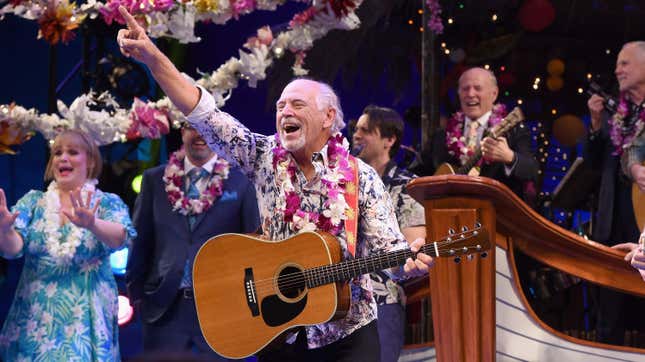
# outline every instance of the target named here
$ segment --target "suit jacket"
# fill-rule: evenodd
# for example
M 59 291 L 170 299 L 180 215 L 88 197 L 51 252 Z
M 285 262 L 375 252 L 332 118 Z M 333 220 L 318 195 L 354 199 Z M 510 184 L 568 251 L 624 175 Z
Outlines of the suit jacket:
M 590 133 L 584 148 L 586 158 L 593 170 L 600 170 L 600 183 L 598 194 L 597 210 L 594 214 L 594 220 L 592 234 L 593 240 L 607 245 L 612 245 L 622 242 L 632 242 L 638 238 L 639 231 L 633 215 L 631 201 L 616 196 L 617 187 L 631 187 L 620 167 L 620 157 L 612 155 L 615 149 L 610 138 L 608 122 L 609 117 L 608 113 L 603 113 L 603 127 L 595 133 Z M 624 216 L 614 221 L 616 211 Z
M 259 215 L 254 185 L 236 168 L 231 168 L 228 179 L 224 183 L 222 196 L 205 212 L 198 216 L 191 232 L 188 217 L 174 211 L 167 197 L 163 176 L 165 165 L 144 171 L 141 191 L 136 200 L 133 215 L 133 219 L 138 235 L 133 244 L 127 268 L 126 279 L 129 295 L 134 302 L 140 301 L 144 320 L 150 323 L 159 319 L 169 308 L 176 298 L 184 271 L 186 260 L 194 258 L 198 250 L 209 238 L 222 233 L 247 233 L 256 231 L 259 225 Z
M 530 134 L 526 126 L 521 123 L 506 133 L 506 137 L 509 147 L 514 151 L 517 158 L 517 162 L 510 175 L 511 176 L 507 176 L 503 164 L 498 162 L 487 164 L 483 162 L 480 171 L 480 175 L 498 180 L 508 186 L 517 195 L 524 198 L 524 184 L 528 181 L 535 181 L 537 177 L 538 165 L 532 153 L 531 148 Z M 450 155 L 446 146 L 446 131 L 444 129 L 436 131 L 430 142 L 429 153 L 424 153 L 423 158 L 423 162 L 426 166 L 430 166 L 428 171 L 431 176 L 440 165 L 447 162 L 453 165 L 459 165 L 457 158 Z

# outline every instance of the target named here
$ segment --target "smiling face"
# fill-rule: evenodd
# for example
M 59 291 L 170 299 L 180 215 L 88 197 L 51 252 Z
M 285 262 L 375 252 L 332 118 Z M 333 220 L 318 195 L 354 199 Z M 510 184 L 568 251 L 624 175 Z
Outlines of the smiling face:
M 90 170 L 93 166 L 87 147 L 83 141 L 78 135 L 72 134 L 66 134 L 56 138 L 52 147 L 50 159 L 48 167 L 49 171 L 61 190 L 72 190 L 83 185 L 87 180 L 90 174 Z
M 389 150 L 394 141 L 394 137 L 382 137 L 378 127 L 372 127 L 370 130 L 370 124 L 369 117 L 366 113 L 360 116 L 356 125 L 356 129 L 353 135 L 353 146 L 362 149 L 358 155 L 362 160 L 371 165 L 375 162 L 383 158 L 389 159 Z
M 186 125 L 182 127 L 181 132 L 182 140 L 186 155 L 192 164 L 198 167 L 202 166 L 214 156 L 214 152 L 209 147 L 199 133 L 192 127 Z
M 633 44 L 626 44 L 620 52 L 617 59 L 615 71 L 615 74 L 619 84 L 619 88 L 621 92 L 628 92 L 645 88 L 645 50 L 632 43 Z
M 461 108 L 466 116 L 473 120 L 477 119 L 492 109 L 498 94 L 498 88 L 492 74 L 487 70 L 480 68 L 472 68 L 463 73 L 459 80 L 458 91 Z
M 276 129 L 283 147 L 297 157 L 307 157 L 321 149 L 331 135 L 331 128 L 335 114 L 335 110 L 327 106 L 320 107 L 317 98 L 320 91 L 320 85 L 312 80 L 299 79 L 287 84 L 276 104 Z

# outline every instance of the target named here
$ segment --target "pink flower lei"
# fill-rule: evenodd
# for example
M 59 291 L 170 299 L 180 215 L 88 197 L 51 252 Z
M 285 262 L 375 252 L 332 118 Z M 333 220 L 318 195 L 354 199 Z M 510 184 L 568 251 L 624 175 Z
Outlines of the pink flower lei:
M 626 135 L 623 131 L 625 117 L 629 114 L 629 107 L 626 99 L 623 94 L 621 94 L 619 104 L 616 113 L 609 119 L 608 123 L 610 127 L 609 131 L 611 140 L 615 148 L 615 149 L 612 155 L 617 156 L 621 156 L 625 148 L 629 146 L 633 141 L 641 132 L 645 125 L 645 108 L 640 113 L 636 121 Z
M 323 205 L 324 209 L 320 212 L 302 210 L 301 199 L 295 188 L 297 165 L 287 150 L 282 147 L 277 133 L 275 137 L 277 143 L 273 150 L 273 167 L 276 173 L 275 183 L 283 197 L 278 198 L 276 207 L 283 215 L 283 219 L 294 232 L 321 230 L 336 235 L 342 230 L 342 220 L 346 220 L 346 213 L 349 208 L 344 196 L 347 183 L 352 182 L 354 177 L 349 161 L 348 144 L 339 132 L 330 138 L 327 144 L 327 157 L 329 165 L 326 172 L 321 179 L 323 187 L 322 194 L 327 197 Z
M 465 122 L 465 116 L 462 111 L 457 112 L 448 120 L 446 128 L 446 145 L 448 152 L 451 156 L 456 157 L 462 165 L 467 161 L 469 157 L 473 155 L 473 151 L 468 148 L 465 143 L 465 138 L 463 134 L 463 129 Z M 500 123 L 507 113 L 505 105 L 497 103 L 493 106 L 491 114 L 488 121 L 488 128 L 491 128 Z M 482 160 L 480 160 L 477 165 L 481 164 Z
M 185 188 L 184 183 L 185 178 L 184 163 L 185 152 L 183 148 L 173 153 L 172 153 L 164 172 L 163 180 L 165 184 L 165 190 L 174 211 L 178 211 L 181 215 L 193 215 L 202 213 L 209 209 L 213 204 L 223 193 L 223 183 L 228 177 L 230 167 L 228 161 L 217 157 L 213 167 L 213 172 L 206 184 L 205 190 L 201 193 L 199 199 L 192 199 L 187 197 L 184 192 Z

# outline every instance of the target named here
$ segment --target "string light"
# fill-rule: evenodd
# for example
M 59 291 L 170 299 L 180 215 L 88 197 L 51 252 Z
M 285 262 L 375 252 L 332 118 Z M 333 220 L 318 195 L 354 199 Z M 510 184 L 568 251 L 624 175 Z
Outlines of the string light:
M 523 104 L 523 100 L 522 99 L 518 99 L 517 102 L 518 105 L 522 105 Z
M 551 110 L 551 113 L 554 115 L 558 114 L 557 113 L 557 111 L 555 108 Z
M 446 55 L 450 54 L 450 51 L 447 47 L 444 51 L 444 52 Z
M 453 22 L 453 18 L 448 18 L 447 20 L 448 24 L 453 24 L 454 20 Z
M 496 14 L 493 14 L 492 17 L 492 21 L 494 22 L 498 20 L 498 18 Z
M 577 91 L 579 94 L 582 94 L 584 90 L 582 89 L 584 88 L 578 88 Z
M 488 70 L 490 69 L 490 65 L 489 64 L 485 64 L 484 67 L 487 71 Z

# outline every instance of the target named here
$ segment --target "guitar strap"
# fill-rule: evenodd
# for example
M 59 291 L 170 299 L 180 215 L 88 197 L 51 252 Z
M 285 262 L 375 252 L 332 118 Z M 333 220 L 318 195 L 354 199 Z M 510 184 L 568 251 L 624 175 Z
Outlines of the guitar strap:
M 349 162 L 351 169 L 352 167 L 353 180 L 345 185 L 345 200 L 349 207 L 346 211 L 345 228 L 347 239 L 347 246 L 349 253 L 353 256 L 355 256 L 356 248 L 358 221 L 358 163 L 356 158 L 350 155 L 349 156 Z

